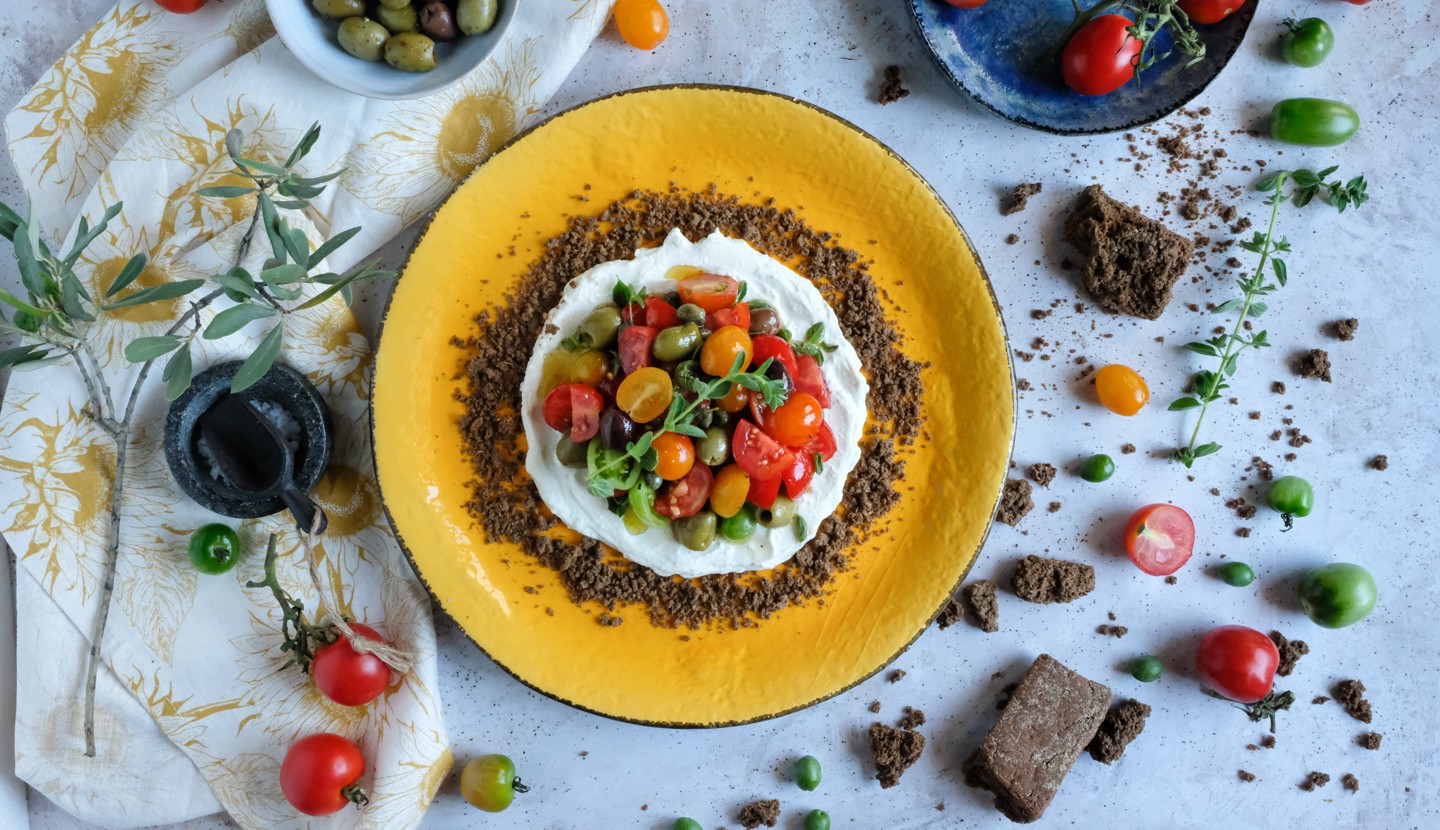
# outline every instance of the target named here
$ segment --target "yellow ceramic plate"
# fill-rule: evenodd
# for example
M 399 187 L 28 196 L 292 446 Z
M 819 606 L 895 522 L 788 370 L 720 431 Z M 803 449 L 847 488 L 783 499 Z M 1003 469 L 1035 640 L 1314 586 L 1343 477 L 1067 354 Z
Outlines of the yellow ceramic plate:
M 625 93 L 574 108 L 529 131 L 477 169 L 441 209 L 413 253 L 388 308 L 376 365 L 373 422 L 378 478 L 393 525 L 420 575 L 440 604 L 481 649 L 525 684 L 566 703 L 607 716 L 658 726 L 718 726 L 754 721 L 798 710 L 849 688 L 891 662 L 928 625 L 974 561 L 985 538 L 1007 467 L 1014 425 L 1013 385 L 1003 326 L 990 286 L 964 232 L 935 192 L 895 154 L 848 123 L 816 107 L 772 94 L 733 88 L 666 87 Z M 904 335 L 907 355 L 932 364 L 924 373 L 926 434 L 908 458 L 903 499 L 852 557 L 853 569 L 839 577 L 826 603 L 790 608 L 750 629 L 689 632 L 651 627 L 641 609 L 631 609 L 619 628 L 597 625 L 598 608 L 572 604 L 555 573 L 533 562 L 515 545 L 490 543 L 465 509 L 472 473 L 458 425 L 463 408 L 454 398 L 464 356 L 450 338 L 470 334 L 477 312 L 498 304 L 573 213 L 592 212 L 638 188 L 663 191 L 673 183 L 699 191 L 714 183 L 724 193 L 768 195 L 861 252 L 893 303 L 889 315 Z

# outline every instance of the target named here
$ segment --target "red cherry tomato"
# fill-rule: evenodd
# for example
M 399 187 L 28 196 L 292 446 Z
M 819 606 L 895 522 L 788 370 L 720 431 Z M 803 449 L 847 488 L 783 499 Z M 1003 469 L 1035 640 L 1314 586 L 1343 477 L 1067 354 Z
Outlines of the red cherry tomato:
M 672 519 L 682 518 L 696 515 L 707 503 L 713 482 L 713 473 L 708 465 L 700 463 L 693 465 L 688 473 L 677 481 L 671 482 L 663 486 L 657 494 L 654 509 L 659 515 Z
M 366 771 L 364 757 L 354 743 L 336 734 L 320 733 L 299 740 L 288 751 L 280 769 L 280 785 L 286 800 L 300 812 L 312 816 L 331 815 L 353 802 L 362 805 L 369 799 L 357 784 Z
M 735 326 L 748 333 L 751 317 L 748 303 L 738 303 L 733 308 L 720 310 L 708 313 L 706 319 L 706 328 L 715 331 L 728 326 Z
M 958 8 L 967 9 L 976 8 L 984 4 L 988 0 L 944 0 L 948 4 Z
M 1371 0 L 1345 0 L 1354 5 L 1363 5 L 1368 4 Z
M 646 298 L 644 306 L 645 312 L 645 325 L 662 330 L 679 324 L 679 318 L 675 307 L 660 297 L 651 296 Z
M 732 452 L 738 466 L 754 480 L 768 481 L 780 477 L 793 460 L 793 454 L 773 438 L 747 420 L 742 420 L 737 427 L 732 440 Z
M 1066 45 L 1061 56 L 1062 74 L 1067 85 L 1079 94 L 1090 96 L 1105 95 L 1119 88 L 1131 79 L 1142 48 L 1142 42 L 1126 31 L 1134 22 L 1122 15 L 1112 14 L 1094 18 L 1079 29 Z
M 787 466 L 782 475 L 782 480 L 788 497 L 793 500 L 799 498 L 807 489 L 814 475 L 814 468 L 813 455 L 807 452 L 795 452 L 793 462 Z
M 204 6 L 207 0 L 156 0 L 156 4 L 162 8 L 173 13 L 184 14 L 189 14 L 197 11 Z
M 721 275 L 705 273 L 680 281 L 679 292 L 682 302 L 697 305 L 708 313 L 730 308 L 735 302 L 739 288 L 739 282 L 733 278 Z
M 793 381 L 799 373 L 796 357 L 789 343 L 780 337 L 773 335 L 758 335 L 751 340 L 753 349 L 751 365 L 757 368 L 768 359 L 773 359 L 784 367 Z
M 814 438 L 823 422 L 823 409 L 814 396 L 797 390 L 779 407 L 767 415 L 763 422 L 764 430 L 778 442 L 788 447 L 804 447 Z
M 630 374 L 639 368 L 652 365 L 651 351 L 653 343 L 659 332 L 655 327 L 641 325 L 633 325 L 625 328 L 620 332 L 617 348 L 623 374 Z
M 1245 0 L 1179 0 L 1178 5 L 1186 14 L 1192 22 L 1200 24 L 1212 24 L 1224 19 L 1244 5 Z
M 629 325 L 638 325 L 642 326 L 646 324 L 645 306 L 641 303 L 635 302 L 627 305 L 619 311 L 623 322 Z
M 829 408 L 831 404 L 830 393 L 819 362 L 813 357 L 809 355 L 798 355 L 796 359 L 797 371 L 793 378 L 796 391 L 813 396 L 823 408 Z
M 1170 504 L 1153 504 L 1142 508 L 1133 514 L 1124 531 L 1124 544 L 1127 553 L 1136 566 L 1147 574 L 1161 576 L 1173 574 L 1191 557 L 1195 539 L 1195 528 L 1192 518 L 1182 509 Z
M 1254 629 L 1237 625 L 1229 625 L 1212 630 L 1203 637 L 1197 656 L 1197 668 L 1202 681 L 1210 688 L 1224 697 L 1240 703 L 1255 703 L 1270 693 L 1279 661 L 1278 649 L 1268 636 Z
M 582 443 L 591 439 L 598 433 L 600 413 L 604 406 L 603 397 L 592 387 L 576 382 L 555 387 L 546 398 L 543 405 L 543 418 L 547 425 L 559 432 L 568 432 L 571 440 L 576 443 Z
M 760 481 L 751 476 L 746 500 L 758 507 L 764 509 L 770 509 L 778 496 L 782 481 L 780 476 L 766 481 Z
M 838 447 L 835 437 L 828 424 L 822 424 L 814 437 L 803 449 L 807 454 L 818 453 L 823 461 L 830 461 L 838 451 Z
M 344 706 L 358 706 L 366 704 L 380 696 L 391 682 L 392 671 L 384 661 L 372 654 L 357 652 L 343 635 L 329 645 L 323 647 L 316 652 L 311 667 L 311 673 L 317 688 L 330 699 Z M 352 623 L 351 628 L 365 638 L 379 642 L 385 642 L 378 632 L 363 624 Z

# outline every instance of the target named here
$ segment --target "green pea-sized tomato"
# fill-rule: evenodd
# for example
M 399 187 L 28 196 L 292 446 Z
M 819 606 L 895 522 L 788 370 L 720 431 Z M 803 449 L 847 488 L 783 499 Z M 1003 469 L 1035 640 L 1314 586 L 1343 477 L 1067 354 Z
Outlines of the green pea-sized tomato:
M 1163 663 L 1158 657 L 1151 655 L 1145 655 L 1135 659 L 1130 665 L 1130 673 L 1136 680 L 1147 683 L 1156 681 L 1163 675 Z
M 802 830 L 830 830 L 831 826 L 831 820 L 829 815 L 824 811 L 816 809 L 807 814 Z
M 240 544 L 237 532 L 228 526 L 216 523 L 203 526 L 192 535 L 189 545 L 189 557 L 196 569 L 205 574 L 219 574 L 230 570 L 236 563 L 240 555 Z
M 1329 628 L 1342 628 L 1360 621 L 1374 609 L 1377 601 L 1377 587 L 1372 575 L 1363 567 L 1348 563 L 1334 563 L 1313 569 L 1305 574 L 1299 585 L 1299 594 L 1304 611 L 1316 624 Z
M 1314 504 L 1314 490 L 1307 481 L 1296 476 L 1284 476 L 1274 481 L 1267 492 L 1267 502 L 1271 508 L 1282 513 L 1286 531 L 1292 527 L 1294 518 L 1308 516 L 1312 511 Z
M 817 789 L 821 782 L 821 765 L 818 759 L 813 756 L 807 755 L 796 760 L 794 767 L 795 781 L 800 788 L 808 792 Z
M 516 774 L 516 769 L 512 760 L 504 755 L 492 754 L 475 758 L 466 764 L 461 775 L 460 788 L 462 797 L 473 806 L 488 812 L 501 812 L 510 806 L 516 793 L 524 793 L 529 789 Z
M 1359 130 L 1360 117 L 1353 108 L 1343 102 L 1318 98 L 1292 98 L 1279 101 L 1272 109 L 1270 127 L 1272 137 L 1284 142 L 1298 145 L 1322 147 L 1336 146 L 1345 143 Z
M 1084 480 L 1094 483 L 1106 481 L 1114 475 L 1116 467 L 1112 458 L 1105 454 L 1096 454 L 1082 461 L 1078 468 L 1078 473 Z
M 1250 585 L 1254 580 L 1255 576 L 1252 567 L 1242 562 L 1232 561 L 1218 567 L 1216 573 L 1222 581 L 1231 586 L 1238 587 L 1244 587 Z
M 672 827 L 672 830 L 703 830 L 702 825 L 696 820 L 687 817 L 683 817 L 676 820 Z
M 1282 53 L 1286 61 L 1296 66 L 1309 68 L 1317 66 L 1325 60 L 1334 47 L 1334 35 L 1330 26 L 1321 18 L 1311 17 L 1300 20 L 1286 19 L 1281 24 L 1288 28 L 1281 40 Z
M 744 542 L 749 540 L 757 530 L 756 508 L 747 502 L 736 514 L 720 520 L 718 530 L 720 536 L 730 541 L 737 542 Z

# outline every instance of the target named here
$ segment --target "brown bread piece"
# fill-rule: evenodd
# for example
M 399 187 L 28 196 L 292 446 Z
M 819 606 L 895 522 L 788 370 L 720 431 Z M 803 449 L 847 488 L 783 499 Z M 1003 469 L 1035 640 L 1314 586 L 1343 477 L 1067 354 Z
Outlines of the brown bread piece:
M 1085 564 L 1050 558 L 1028 555 L 1017 564 L 1011 582 L 1012 591 L 1020 598 L 1033 603 L 1065 603 L 1084 596 L 1095 589 L 1095 576 L 1093 567 Z
M 1122 702 L 1108 713 L 1094 738 L 1086 748 L 1094 759 L 1108 765 L 1112 764 L 1123 756 L 1126 747 L 1143 732 L 1147 718 L 1151 713 L 1151 707 L 1136 700 L 1130 699 Z
M 1193 251 L 1193 243 L 1131 207 L 1108 196 L 1099 185 L 1091 185 L 1083 191 L 1066 223 L 1065 239 L 1087 255 L 1083 276 L 1086 287 L 1096 302 L 1109 311 L 1153 320 L 1158 319 L 1170 301 L 1173 285 L 1185 271 Z
M 991 580 L 982 579 L 964 587 L 961 593 L 966 605 L 982 630 L 989 633 L 998 632 L 998 605 L 996 597 L 996 586 Z

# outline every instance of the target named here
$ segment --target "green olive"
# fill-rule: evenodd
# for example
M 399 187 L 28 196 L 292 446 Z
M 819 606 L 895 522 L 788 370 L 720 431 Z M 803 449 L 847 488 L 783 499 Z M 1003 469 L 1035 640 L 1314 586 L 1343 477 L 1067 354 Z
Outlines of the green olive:
M 658 334 L 652 346 L 652 352 L 657 359 L 664 361 L 674 361 L 681 360 L 689 356 L 699 347 L 701 340 L 700 328 L 694 322 L 665 329 Z
M 384 7 L 392 9 L 399 9 L 407 7 L 411 5 L 411 0 L 379 0 L 379 4 Z
M 478 35 L 489 31 L 494 25 L 498 11 L 498 5 L 496 0 L 460 0 L 456 6 L 456 18 L 460 31 L 467 35 Z
M 365 5 L 363 0 L 312 0 L 313 8 L 319 13 L 324 16 L 337 19 L 344 19 L 357 16 L 363 16 L 365 12 Z
M 719 427 L 711 427 L 706 430 L 705 437 L 701 439 L 697 448 L 697 457 L 704 464 L 714 467 L 725 463 L 729 456 L 730 439 L 727 431 Z
M 340 24 L 337 37 L 340 45 L 349 54 L 362 60 L 371 61 L 379 61 L 382 56 L 385 43 L 389 37 L 389 33 L 380 23 L 365 17 L 349 17 Z
M 778 495 L 769 509 L 760 509 L 757 514 L 761 524 L 768 528 L 779 528 L 791 525 L 796 515 L 796 507 L 793 501 L 784 495 Z
M 391 37 L 385 44 L 385 61 L 396 69 L 408 72 L 425 72 L 434 69 L 436 65 L 434 51 L 435 43 L 430 37 L 416 33 L 401 33 Z
M 714 541 L 717 531 L 717 515 L 707 509 L 700 512 L 693 516 L 678 519 L 673 524 L 675 534 L 678 540 L 689 549 L 696 551 L 703 551 L 709 548 Z
M 699 324 L 703 323 L 706 318 L 706 311 L 697 305 L 689 303 L 684 303 L 677 310 L 677 315 L 681 321 Z
M 623 321 L 617 307 L 610 305 L 605 305 L 594 310 L 581 324 L 576 332 L 576 339 L 581 346 L 593 349 L 604 349 L 610 347 L 615 341 Z
M 756 515 L 754 506 L 747 503 L 735 515 L 719 520 L 719 534 L 725 539 L 735 542 L 744 542 L 749 540 L 753 535 L 757 527 Z
M 583 468 L 587 466 L 588 443 L 576 443 L 570 440 L 568 436 L 561 435 L 555 450 L 556 457 L 563 466 L 570 467 Z
M 375 17 L 391 34 L 414 33 L 419 31 L 418 14 L 414 8 L 408 4 L 400 8 L 394 9 L 384 6 L 377 7 Z M 405 70 L 409 71 L 424 71 L 422 70 Z

